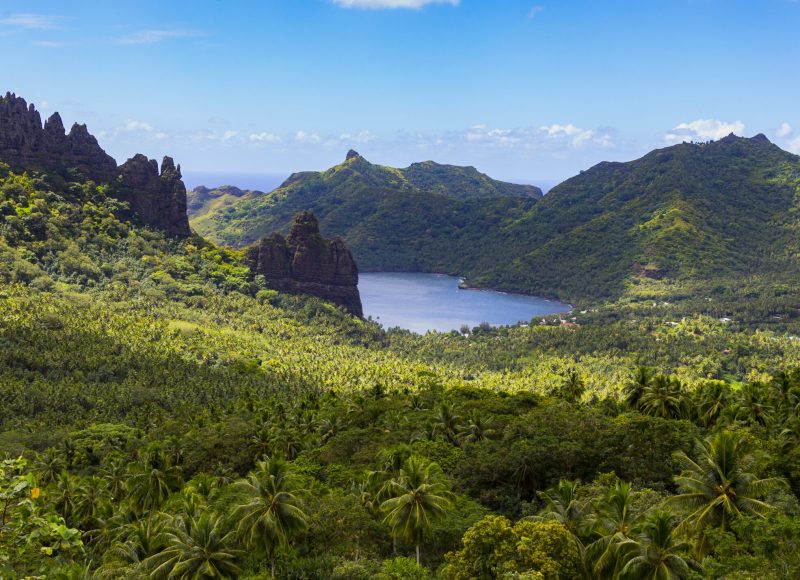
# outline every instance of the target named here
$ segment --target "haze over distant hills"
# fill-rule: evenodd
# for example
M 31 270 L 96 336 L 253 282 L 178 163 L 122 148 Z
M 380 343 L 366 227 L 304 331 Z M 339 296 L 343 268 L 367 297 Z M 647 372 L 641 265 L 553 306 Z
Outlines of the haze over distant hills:
M 767 274 L 781 276 L 799 267 L 791 249 L 796 247 L 796 198 L 800 184 L 800 158 L 775 146 L 763 134 L 749 139 L 731 135 L 714 143 L 686 143 L 657 150 L 629 163 L 602 163 L 557 186 L 542 198 L 539 189 L 498 182 L 469 169 L 424 162 L 402 170 L 373 165 L 354 152 L 345 162 L 324 172 L 297 173 L 272 193 L 226 189 L 213 192 L 197 189 L 190 196 L 191 223 L 197 231 L 215 241 L 240 247 L 271 230 L 285 230 L 294 212 L 308 208 L 318 214 L 324 232 L 344 237 L 364 270 L 435 271 L 466 275 L 468 283 L 569 299 L 620 297 L 631 282 L 644 279 L 705 280 L 734 276 Z
M 198 187 L 188 196 L 192 227 L 199 233 L 216 242 L 234 246 L 247 245 L 264 235 L 276 230 L 285 231 L 298 211 L 310 209 L 319 217 L 324 234 L 342 236 L 356 256 L 360 268 L 370 270 L 459 272 L 469 267 L 469 248 L 478 248 L 487 232 L 494 232 L 496 225 L 511 216 L 521 216 L 541 198 L 541 190 L 535 186 L 511 184 L 494 180 L 472 168 L 437 164 L 431 161 L 413 164 L 406 169 L 396 169 L 371 163 L 352 150 L 344 162 L 324 172 L 294 173 L 280 188 L 268 193 L 227 188 L 212 191 Z

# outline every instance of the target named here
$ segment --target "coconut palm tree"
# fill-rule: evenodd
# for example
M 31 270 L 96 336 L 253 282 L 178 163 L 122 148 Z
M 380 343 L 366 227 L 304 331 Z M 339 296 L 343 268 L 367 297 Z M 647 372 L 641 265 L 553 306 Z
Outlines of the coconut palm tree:
M 538 514 L 530 519 L 537 521 L 555 521 L 563 525 L 576 536 L 580 536 L 587 522 L 588 515 L 586 502 L 578 499 L 579 481 L 560 480 L 556 486 L 544 492 L 536 493 L 546 504 Z
M 722 381 L 713 380 L 702 383 L 698 388 L 696 393 L 697 397 L 696 410 L 698 420 L 701 425 L 708 427 L 713 426 L 720 418 L 731 402 L 732 395 L 731 386 Z
M 419 566 L 421 558 L 421 544 L 430 533 L 433 520 L 443 515 L 450 505 L 450 493 L 443 481 L 442 471 L 436 463 L 428 463 L 416 457 L 411 457 L 406 462 L 399 475 L 389 483 L 388 488 L 391 498 L 382 503 L 381 508 L 386 515 L 384 521 L 391 525 L 392 535 L 414 545 L 416 550 L 416 561 Z
M 578 403 L 586 390 L 585 382 L 578 372 L 573 370 L 569 374 L 564 380 L 558 391 L 558 395 L 565 400 L 571 403 Z
M 689 577 L 692 571 L 699 571 L 701 567 L 687 555 L 692 547 L 690 543 L 677 541 L 673 533 L 675 518 L 669 511 L 657 510 L 649 515 L 641 527 L 640 533 L 620 545 L 620 551 L 626 553 L 626 562 L 618 577 L 625 580 L 660 580 L 683 579 Z
M 785 480 L 775 477 L 761 478 L 755 473 L 756 459 L 750 452 L 750 445 L 737 432 L 721 431 L 701 442 L 697 442 L 695 453 L 696 459 L 692 459 L 683 452 L 676 453 L 675 458 L 683 468 L 682 473 L 675 477 L 680 493 L 670 498 L 667 502 L 686 513 L 678 528 L 678 534 L 698 534 L 702 539 L 705 528 L 716 527 L 724 531 L 729 529 L 731 521 L 743 515 L 762 516 L 773 508 L 763 500 L 764 496 L 774 490 L 786 486 Z M 698 547 L 701 554 L 707 547 L 702 540 Z
M 677 379 L 668 377 L 664 375 L 657 375 L 644 390 L 639 401 L 641 412 L 651 416 L 672 419 L 680 418 L 686 416 L 686 403 L 681 383 Z
M 764 385 L 760 383 L 748 383 L 739 390 L 736 394 L 738 406 L 736 414 L 736 420 L 742 423 L 750 425 L 768 426 L 773 423 L 775 416 L 775 410 L 768 397 L 768 388 Z
M 197 579 L 201 578 L 216 579 L 235 577 L 239 575 L 241 571 L 235 561 L 245 554 L 242 550 L 234 548 L 234 537 L 232 532 L 225 532 L 220 517 L 210 512 L 205 512 L 198 519 L 184 522 L 179 518 L 175 519 L 173 529 L 165 533 L 166 547 L 160 552 L 145 559 L 142 564 L 143 569 L 150 572 L 150 577 L 154 579 L 166 578 L 175 579 Z
M 467 425 L 461 427 L 459 433 L 459 437 L 462 442 L 469 443 L 479 442 L 493 436 L 495 433 L 491 419 L 487 418 L 477 411 L 473 411 L 469 416 Z
M 264 461 L 258 462 L 255 470 L 249 473 L 247 478 L 239 481 L 235 485 L 237 489 L 247 496 L 245 502 L 237 506 L 233 513 L 234 520 L 238 521 L 237 534 L 252 548 L 264 551 L 270 560 L 272 577 L 275 577 L 275 557 L 277 550 L 287 545 L 293 535 L 306 527 L 307 517 L 303 510 L 298 494 L 302 492 L 285 461 L 278 458 L 268 458 Z
M 79 483 L 78 479 L 74 476 L 66 472 L 62 472 L 59 476 L 56 482 L 55 505 L 57 512 L 71 525 L 75 518 Z
M 615 484 L 597 504 L 597 513 L 594 519 L 592 535 L 598 538 L 587 547 L 587 555 L 592 564 L 593 572 L 599 577 L 616 577 L 624 564 L 624 554 L 620 549 L 630 538 L 635 531 L 638 521 L 633 509 L 633 492 L 631 484 L 617 480 Z
M 105 519 L 113 514 L 113 509 L 109 502 L 110 494 L 103 479 L 97 476 L 89 476 L 82 480 L 75 491 L 74 519 L 79 522 L 79 526 L 84 532 L 84 542 L 94 544 L 102 535 L 102 530 L 105 526 Z
M 166 520 L 162 515 L 151 518 L 141 519 L 119 526 L 114 532 L 118 538 L 104 554 L 104 563 L 98 571 L 100 577 L 118 578 L 121 567 L 134 567 L 149 558 L 161 552 L 165 547 L 165 534 Z
M 216 475 L 204 473 L 199 473 L 192 478 L 186 485 L 187 489 L 203 498 L 206 501 L 213 501 L 221 493 L 224 483 L 222 478 Z
M 127 489 L 128 472 L 126 462 L 120 457 L 116 457 L 105 462 L 100 471 L 100 475 L 105 481 L 111 497 L 112 501 L 118 502 L 122 500 L 126 493 Z
M 794 374 L 781 371 L 773 376 L 772 380 L 769 384 L 769 391 L 775 407 L 785 414 L 792 414 L 800 401 L 800 385 L 798 385 Z
M 162 505 L 177 486 L 180 480 L 180 468 L 171 465 L 162 449 L 157 446 L 153 446 L 144 451 L 142 461 L 132 467 L 127 484 L 127 490 L 133 504 L 141 514 L 146 513 L 150 514 Z
M 645 390 L 651 383 L 653 376 L 653 371 L 650 367 L 640 366 L 636 368 L 632 381 L 624 388 L 624 396 L 626 404 L 631 408 L 638 409 L 640 405 L 641 398 Z
M 435 435 L 442 435 L 452 444 L 457 446 L 459 443 L 457 435 L 460 429 L 460 422 L 461 418 L 453 406 L 446 403 L 442 402 L 432 420 L 432 427 Z
M 43 484 L 47 484 L 56 481 L 58 477 L 65 467 L 59 452 L 54 448 L 50 446 L 39 458 L 37 464 L 40 480 Z

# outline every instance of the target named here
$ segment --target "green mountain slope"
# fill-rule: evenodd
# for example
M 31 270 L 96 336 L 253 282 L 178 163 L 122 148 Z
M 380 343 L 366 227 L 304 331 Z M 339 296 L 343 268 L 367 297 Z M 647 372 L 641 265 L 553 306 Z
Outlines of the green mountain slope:
M 458 272 L 470 269 L 472 249 L 485 241 L 486 232 L 495 232 L 508 218 L 521 217 L 542 197 L 537 187 L 498 182 L 470 167 L 456 167 L 428 162 L 414 164 L 403 170 L 372 164 L 354 152 L 350 152 L 346 161 L 324 172 L 295 173 L 279 188 L 270 193 L 199 190 L 189 198 L 208 200 L 190 205 L 191 224 L 196 231 L 213 241 L 234 246 L 246 245 L 271 232 L 286 229 L 298 211 L 310 208 L 319 218 L 324 235 L 341 235 L 357 257 L 361 270 L 422 270 Z
M 797 272 L 797 204 L 800 191 L 800 157 L 785 152 L 761 136 L 748 139 L 732 136 L 706 144 L 682 144 L 652 152 L 638 160 L 627 163 L 602 163 L 556 187 L 523 218 L 506 228 L 509 244 L 492 271 L 478 277 L 479 282 L 543 293 L 581 297 L 618 297 L 630 283 L 649 278 L 698 281 L 715 280 L 725 284 L 743 276 L 783 277 Z
M 787 280 L 798 272 L 796 207 L 800 176 L 800 158 L 778 148 L 761 135 L 748 139 L 730 136 L 716 142 L 678 145 L 658 150 L 629 163 L 602 163 L 559 185 L 541 199 L 535 189 L 496 182 L 472 169 L 419 163 L 402 170 L 373 165 L 354 153 L 344 163 L 321 173 L 297 173 L 270 194 L 218 192 L 195 213 L 191 223 L 198 232 L 221 244 L 244 245 L 271 231 L 284 229 L 296 211 L 310 207 L 319 217 L 324 232 L 344 237 L 364 270 L 410 270 L 452 272 L 465 276 L 471 284 L 577 300 L 618 298 L 638 284 L 656 285 L 651 280 L 729 287 L 738 277 L 762 278 L 768 285 Z
M 580 326 L 564 326 L 556 316 L 544 323 L 419 336 L 403 331 L 387 331 L 315 299 L 270 291 L 245 266 L 241 250 L 219 248 L 197 236 L 173 236 L 132 216 L 110 184 L 0 165 L 0 578 L 128 578 L 201 575 L 204 569 L 220 578 L 471 578 L 486 563 L 481 551 L 508 555 L 497 566 L 520 577 L 538 575 L 542 560 L 558 577 L 578 577 L 582 566 L 596 570 L 596 531 L 527 518 L 543 499 L 568 490 L 584 521 L 604 521 L 622 498 L 633 531 L 646 530 L 655 516 L 669 527 L 688 516 L 679 503 L 689 453 L 703 467 L 703 481 L 722 472 L 692 440 L 709 441 L 731 465 L 754 470 L 737 479 L 740 502 L 753 497 L 777 508 L 765 518 L 737 513 L 732 534 L 708 534 L 715 542 L 713 557 L 702 560 L 703 577 L 799 577 L 797 499 L 800 488 L 800 442 L 796 405 L 800 391 L 797 291 L 741 299 L 747 308 L 790 306 L 795 314 L 756 332 L 740 322 L 719 320 L 731 303 L 688 300 L 669 308 L 623 302 L 576 313 Z M 782 219 L 786 188 L 797 187 L 797 159 L 763 148 L 765 160 L 750 160 L 752 143 L 743 141 L 748 170 L 736 175 L 771 200 L 728 210 L 746 234 L 754 221 L 778 212 L 760 246 L 784 244 L 794 253 L 792 219 Z M 538 231 L 529 221 L 564 215 L 581 190 L 572 187 L 538 213 L 537 205 L 504 213 L 496 200 L 519 201 L 519 196 L 460 198 L 461 208 L 482 209 L 488 236 L 474 240 L 473 257 L 485 272 L 492 254 L 499 260 L 514 235 L 527 244 Z M 702 217 L 715 228 L 712 241 L 722 247 L 739 241 L 719 238 L 719 227 L 695 195 L 675 195 L 664 222 L 692 235 L 677 240 L 650 216 L 641 229 L 648 258 L 657 262 L 666 248 L 696 248 L 694 229 Z M 413 544 L 388 514 L 392 505 L 435 494 L 441 507 Z M 433 215 L 452 193 L 420 193 L 412 184 L 408 197 L 366 189 L 400 220 L 409 200 Z M 246 523 L 259 513 L 269 520 L 291 511 L 295 524 L 265 535 Z M 688 530 L 689 546 L 672 550 L 685 558 L 708 541 L 703 531 Z M 664 206 L 657 190 L 641 193 L 643 202 Z M 664 273 L 680 276 L 684 263 L 674 266 L 658 262 Z M 626 559 L 646 552 L 646 536 L 642 545 L 620 553 Z M 205 201 L 248 195 L 230 190 Z M 752 167 L 779 167 L 755 178 Z M 604 233 L 591 218 L 587 231 Z M 442 229 L 421 232 L 432 240 Z

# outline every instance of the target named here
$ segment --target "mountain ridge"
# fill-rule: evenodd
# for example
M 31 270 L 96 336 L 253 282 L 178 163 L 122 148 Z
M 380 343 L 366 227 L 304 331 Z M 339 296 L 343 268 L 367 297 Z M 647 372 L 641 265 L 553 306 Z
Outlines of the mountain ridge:
M 342 236 L 359 259 L 363 271 L 428 271 L 464 275 L 469 285 L 541 295 L 571 301 L 617 299 L 646 281 L 716 281 L 726 286 L 730 276 L 785 276 L 799 268 L 788 249 L 797 247 L 795 210 L 800 194 L 800 158 L 775 146 L 763 133 L 747 139 L 732 134 L 717 141 L 679 144 L 658 149 L 629 162 L 602 162 L 557 185 L 546 196 L 464 195 L 457 201 L 450 192 L 437 189 L 437 171 L 425 173 L 424 190 L 407 178 L 417 169 L 433 168 L 447 172 L 449 167 L 422 161 L 402 170 L 373 165 L 351 150 L 344 162 L 325 171 L 295 173 L 273 192 L 240 197 L 215 212 L 191 219 L 196 228 L 216 241 L 236 246 L 263 228 L 285 229 L 289 209 L 313 209 L 327 234 Z
M 41 116 L 35 107 L 13 93 L 9 92 L 0 98 L 0 162 L 4 162 L 14 171 L 38 171 L 64 182 L 90 180 L 98 184 L 108 185 L 111 196 L 129 205 L 129 216 L 135 216 L 145 225 L 161 230 L 173 237 L 187 237 L 191 234 L 186 207 L 186 190 L 179 165 L 175 165 L 171 157 L 164 156 L 160 172 L 157 162 L 138 153 L 118 167 L 116 160 L 105 152 L 84 124 L 73 123 L 70 133 L 66 133 L 59 112 L 54 112 L 42 125 Z
M 474 169 L 423 162 L 399 169 L 373 164 L 351 149 L 343 162 L 324 171 L 294 173 L 278 188 L 268 193 L 249 192 L 239 198 L 228 194 L 219 194 L 201 210 L 194 209 L 190 220 L 194 229 L 214 242 L 237 247 L 245 246 L 274 231 L 286 233 L 295 214 L 305 210 L 313 211 L 320 221 L 320 226 L 325 236 L 341 236 L 356 256 L 362 271 L 434 271 L 456 274 L 468 267 L 471 253 L 494 225 L 510 216 L 520 216 L 541 199 L 541 190 L 533 186 L 509 184 L 494 180 Z M 430 190 L 423 190 L 417 184 L 429 184 Z M 205 194 L 200 190 L 189 198 Z

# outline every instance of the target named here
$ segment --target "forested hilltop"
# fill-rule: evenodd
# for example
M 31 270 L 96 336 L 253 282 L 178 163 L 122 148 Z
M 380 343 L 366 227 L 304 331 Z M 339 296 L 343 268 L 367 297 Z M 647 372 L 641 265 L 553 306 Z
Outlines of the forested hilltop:
M 190 194 L 190 218 L 193 229 L 213 242 L 235 247 L 248 245 L 260 237 L 275 231 L 287 232 L 295 213 L 311 209 L 318 218 L 324 235 L 342 237 L 355 254 L 361 271 L 427 271 L 465 274 L 477 256 L 491 251 L 498 228 L 515 217 L 520 218 L 542 197 L 540 188 L 496 181 L 472 168 L 443 165 L 428 161 L 400 169 L 370 163 L 355 151 L 350 151 L 344 162 L 323 172 L 305 172 L 293 174 L 276 191 L 265 193 L 226 188 L 210 191 L 200 187 Z
M 160 203 L 182 196 L 177 167 L 168 162 L 154 176 L 151 163 L 121 195 L 118 169 L 107 183 L 68 165 L 25 167 L 0 164 L 0 578 L 206 578 L 377 579 L 790 578 L 800 576 L 800 349 L 794 290 L 755 276 L 703 297 L 688 284 L 647 278 L 618 302 L 592 304 L 574 312 L 574 326 L 553 317 L 509 328 L 485 327 L 422 336 L 378 327 L 323 301 L 275 292 L 249 270 L 242 251 L 222 248 L 196 235 L 175 234 L 170 223 L 150 221 L 142 197 Z
M 626 163 L 602 163 L 557 186 L 542 198 L 516 189 L 475 185 L 460 169 L 428 163 L 416 164 L 402 171 L 370 164 L 358 155 L 325 172 L 296 174 L 273 193 L 220 192 L 192 216 L 193 227 L 216 242 L 237 246 L 247 243 L 262 233 L 287 227 L 295 210 L 313 207 L 326 235 L 340 235 L 355 250 L 363 270 L 431 271 L 460 274 L 471 284 L 576 301 L 618 299 L 649 278 L 694 286 L 694 292 L 708 292 L 713 287 L 729 288 L 737 277 L 767 277 L 766 288 L 777 282 L 788 284 L 800 274 L 797 256 L 797 200 L 800 189 L 800 158 L 780 149 L 761 135 L 748 139 L 732 136 L 711 143 L 686 143 L 651 152 L 643 158 Z

